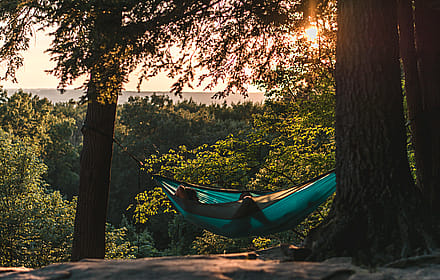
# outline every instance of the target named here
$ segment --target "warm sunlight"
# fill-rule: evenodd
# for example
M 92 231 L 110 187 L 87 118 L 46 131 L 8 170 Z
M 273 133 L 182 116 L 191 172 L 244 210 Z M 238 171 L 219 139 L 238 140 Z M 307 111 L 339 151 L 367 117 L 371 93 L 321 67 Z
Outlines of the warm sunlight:
M 312 25 L 311 26 L 305 29 L 306 36 L 309 41 L 316 41 L 316 40 L 318 36 L 318 30 L 316 26 Z

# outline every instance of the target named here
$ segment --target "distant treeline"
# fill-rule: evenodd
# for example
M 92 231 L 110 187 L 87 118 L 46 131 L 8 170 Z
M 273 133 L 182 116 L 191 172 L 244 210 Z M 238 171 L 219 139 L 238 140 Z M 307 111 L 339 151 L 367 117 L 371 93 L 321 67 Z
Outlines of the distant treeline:
M 213 103 L 222 105 L 225 102 L 230 105 L 233 103 L 245 102 L 262 103 L 264 102 L 264 93 L 260 92 L 249 92 L 247 97 L 237 94 L 230 95 L 225 98 L 215 98 L 215 92 L 183 92 L 179 95 L 164 91 L 143 91 L 139 92 L 135 91 L 123 91 L 118 99 L 118 103 L 121 104 L 126 103 L 130 97 L 135 97 L 137 96 L 142 98 L 154 95 L 164 96 L 168 97 L 176 103 L 186 100 L 209 105 Z M 70 89 L 61 94 L 59 90 L 55 89 L 46 89 L 42 88 L 40 89 L 23 89 L 22 91 L 36 95 L 41 99 L 46 98 L 54 103 L 65 102 L 69 102 L 69 100 L 79 100 L 84 94 L 84 90 L 74 89 Z M 18 89 L 7 89 L 9 95 L 10 95 L 20 90 Z

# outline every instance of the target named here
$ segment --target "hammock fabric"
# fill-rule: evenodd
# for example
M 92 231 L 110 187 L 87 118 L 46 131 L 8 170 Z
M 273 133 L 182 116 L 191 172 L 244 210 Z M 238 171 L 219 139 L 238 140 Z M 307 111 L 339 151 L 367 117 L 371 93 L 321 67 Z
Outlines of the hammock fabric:
M 335 172 L 331 171 L 299 186 L 276 192 L 250 192 L 252 196 L 239 201 L 240 195 L 245 191 L 205 187 L 176 181 L 157 175 L 152 176 L 162 188 L 168 197 L 177 209 L 189 221 L 216 234 L 234 238 L 257 235 L 264 235 L 279 232 L 293 228 L 303 220 L 330 196 L 336 191 Z M 197 193 L 198 201 L 183 199 L 174 195 L 180 185 L 194 189 Z

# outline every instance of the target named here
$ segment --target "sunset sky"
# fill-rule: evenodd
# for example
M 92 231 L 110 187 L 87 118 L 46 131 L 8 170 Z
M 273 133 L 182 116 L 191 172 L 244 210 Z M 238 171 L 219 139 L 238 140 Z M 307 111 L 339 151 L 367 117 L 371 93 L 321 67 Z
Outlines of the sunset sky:
M 41 88 L 56 88 L 58 84 L 58 80 L 53 76 L 44 72 L 53 68 L 54 64 L 55 63 L 50 61 L 50 56 L 43 52 L 49 48 L 51 39 L 42 32 L 38 32 L 34 38 L 30 41 L 30 48 L 24 55 L 25 60 L 24 65 L 17 73 L 18 83 L 7 82 L 3 81 L 0 83 L 5 89 L 12 88 L 32 89 Z M 144 82 L 141 89 L 143 91 L 168 91 L 172 83 L 171 79 L 167 78 L 165 74 L 161 73 L 156 77 Z M 129 83 L 125 85 L 125 90 L 136 91 L 137 79 L 135 75 L 132 75 Z M 69 88 L 76 88 L 82 85 L 83 80 L 79 80 Z M 192 89 L 187 88 L 183 91 L 203 91 L 203 87 Z M 249 90 L 252 92 L 257 92 L 256 88 L 251 87 Z M 217 90 L 221 90 L 221 85 L 215 89 Z

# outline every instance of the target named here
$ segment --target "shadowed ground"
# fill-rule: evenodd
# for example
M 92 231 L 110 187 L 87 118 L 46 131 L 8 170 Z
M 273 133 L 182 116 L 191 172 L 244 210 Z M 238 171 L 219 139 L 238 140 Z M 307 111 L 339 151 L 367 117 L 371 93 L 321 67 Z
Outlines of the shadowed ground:
M 336 258 L 321 262 L 307 262 L 291 261 L 295 253 L 292 247 L 281 246 L 266 250 L 255 252 L 236 254 L 176 257 L 149 258 L 133 260 L 93 260 L 89 259 L 78 262 L 55 264 L 36 270 L 21 268 L 6 268 L 0 269 L 0 279 L 27 279 L 31 280 L 80 279 L 212 279 L 241 279 L 258 280 L 287 279 L 310 280 L 365 280 L 369 279 L 440 280 L 440 252 L 430 255 L 398 261 L 388 266 L 370 270 L 352 265 L 349 258 Z

